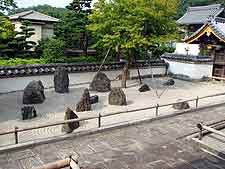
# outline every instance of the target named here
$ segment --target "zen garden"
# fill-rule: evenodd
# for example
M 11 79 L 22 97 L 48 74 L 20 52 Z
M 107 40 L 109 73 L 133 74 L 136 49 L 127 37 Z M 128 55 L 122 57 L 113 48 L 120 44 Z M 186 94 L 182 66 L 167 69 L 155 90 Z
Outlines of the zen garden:
M 0 169 L 58 169 L 62 168 L 79 169 L 186 169 L 220 169 L 225 168 L 225 56 L 225 0 L 82 0 L 49 1 L 33 0 L 0 0 Z

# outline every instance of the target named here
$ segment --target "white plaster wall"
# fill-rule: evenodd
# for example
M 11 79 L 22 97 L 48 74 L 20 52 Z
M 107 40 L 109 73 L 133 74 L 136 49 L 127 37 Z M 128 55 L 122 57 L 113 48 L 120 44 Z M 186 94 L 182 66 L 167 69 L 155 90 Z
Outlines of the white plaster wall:
M 208 77 L 212 77 L 213 65 L 211 64 L 198 64 L 184 63 L 176 61 L 172 61 L 165 59 L 166 62 L 169 63 L 169 69 L 168 71 L 174 74 L 178 74 L 188 76 L 192 79 L 201 79 L 203 76 Z
M 166 73 L 166 67 L 164 66 L 160 67 L 153 67 L 152 70 L 149 68 L 142 68 L 138 70 L 140 70 L 140 74 L 143 76 L 147 75 L 151 75 L 151 71 L 153 75 L 165 75 Z M 131 69 L 130 72 L 131 77 L 135 77 L 139 74 L 137 74 L 137 69 Z
M 36 33 L 27 40 L 32 41 L 33 41 L 37 43 L 38 45 L 38 40 L 39 42 L 42 38 L 42 25 L 37 25 L 33 24 L 32 26 L 29 26 L 35 30 L 34 32 Z
M 176 54 L 187 55 L 187 51 L 185 50 L 188 50 L 188 55 L 191 55 L 198 56 L 200 52 L 199 46 L 198 44 L 194 44 L 180 43 L 176 43 L 176 49 L 174 53 Z

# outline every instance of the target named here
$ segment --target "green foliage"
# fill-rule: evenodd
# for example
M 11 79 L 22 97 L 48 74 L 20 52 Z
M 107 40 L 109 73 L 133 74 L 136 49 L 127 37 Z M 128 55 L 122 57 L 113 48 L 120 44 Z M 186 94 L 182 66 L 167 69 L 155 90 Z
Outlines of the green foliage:
M 15 29 L 13 24 L 7 18 L 3 16 L 0 16 L 0 57 L 6 57 L 8 55 L 13 55 L 15 51 L 15 50 L 12 45 L 12 41 L 13 42 L 15 38 L 17 33 L 13 30 Z
M 26 11 L 32 10 L 48 15 L 59 19 L 63 19 L 67 14 L 69 11 L 68 9 L 62 8 L 53 7 L 49 5 L 37 5 L 39 6 L 35 6 L 26 8 L 22 8 L 14 9 L 9 12 L 9 16 L 10 15 Z
M 61 40 L 57 39 L 50 38 L 52 39 L 48 39 L 44 44 L 43 49 L 44 47 L 43 51 L 43 55 L 42 58 L 46 60 L 49 63 L 51 63 L 64 62 L 65 58 L 64 52 L 65 48 L 65 42 Z
M 88 29 L 93 33 L 97 40 L 94 47 L 111 48 L 116 51 L 121 50 L 128 51 L 124 53 L 130 54 L 134 49 L 142 48 L 146 49 L 150 46 L 154 44 L 159 44 L 176 38 L 176 24 L 172 17 L 176 15 L 176 8 L 177 0 L 115 0 L 109 1 L 103 0 L 99 0 L 96 4 L 94 8 L 93 12 L 89 17 L 91 24 L 88 25 Z
M 16 8 L 16 2 L 15 4 L 14 0 L 0 0 L 0 15 L 4 13 L 2 12 L 8 11 L 12 8 Z
M 32 48 L 34 48 L 36 44 L 35 42 L 29 40 L 29 38 L 35 34 L 34 29 L 35 28 L 31 28 L 31 22 L 27 21 L 23 21 L 25 22 L 22 22 L 22 26 L 20 27 L 21 31 L 17 33 L 17 36 L 15 40 L 16 40 L 16 44 L 15 45 L 17 50 L 17 54 L 23 55 L 25 53 Z
M 23 65 L 38 64 L 45 64 L 46 62 L 46 60 L 42 59 L 28 59 L 14 58 L 8 59 L 0 58 L 0 66 L 10 66 Z
M 91 0 L 74 0 L 67 8 L 69 11 L 64 18 L 61 23 L 57 24 L 55 31 L 55 35 L 62 40 L 65 41 L 67 47 L 70 48 L 81 48 L 81 49 L 87 46 L 87 45 L 83 43 L 87 43 L 87 32 L 85 28 L 85 27 L 88 23 L 89 22 L 87 16 L 90 12 L 90 6 Z

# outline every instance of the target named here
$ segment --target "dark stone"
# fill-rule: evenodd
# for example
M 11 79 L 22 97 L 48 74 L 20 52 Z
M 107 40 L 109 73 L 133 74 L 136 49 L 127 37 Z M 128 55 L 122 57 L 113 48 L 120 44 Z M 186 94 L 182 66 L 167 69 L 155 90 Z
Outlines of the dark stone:
M 75 129 L 79 128 L 80 125 L 79 122 L 73 122 L 65 124 L 62 126 L 62 132 L 70 133 L 74 131 Z M 69 108 L 68 107 L 65 113 L 64 120 L 68 120 L 80 118 Z
M 190 108 L 189 103 L 184 101 L 183 103 L 182 100 L 181 101 L 180 99 L 176 101 L 181 103 L 175 103 L 173 106 L 174 109 L 179 110 L 189 109 Z
M 22 119 L 22 120 L 26 120 L 35 118 L 36 116 L 37 118 L 37 113 L 34 107 L 35 106 L 25 106 L 21 109 Z
M 91 96 L 90 99 L 90 104 L 95 104 L 99 102 L 99 98 L 98 95 L 93 95 L 95 96 Z
M 87 89 L 85 89 L 83 94 L 79 102 L 77 103 L 76 108 L 76 112 L 79 112 L 90 111 L 91 109 L 90 97 L 89 90 Z
M 148 85 L 147 84 L 143 84 L 139 89 L 139 92 L 143 92 L 150 91 L 150 89 Z
M 54 75 L 54 83 L 55 91 L 58 93 L 68 93 L 69 91 L 69 78 L 68 73 L 65 67 L 58 67 L 55 72 Z
M 93 80 L 90 85 L 90 90 L 93 91 L 103 92 L 107 92 L 111 90 L 111 82 L 109 78 L 103 73 L 102 72 L 98 72 L 95 76 Z
M 45 98 L 44 91 L 44 87 L 41 81 L 33 81 L 31 82 L 30 82 L 24 90 L 23 97 L 23 104 L 39 104 L 44 102 Z
M 86 88 L 83 93 L 82 98 L 86 98 L 86 99 L 90 100 L 90 94 L 89 89 Z
M 108 99 L 110 105 L 118 105 L 122 106 L 123 105 L 127 105 L 126 99 L 126 95 L 125 94 L 121 88 L 113 88 L 110 93 Z
M 163 85 L 166 86 L 173 86 L 175 83 L 176 82 L 172 79 L 167 80 Z

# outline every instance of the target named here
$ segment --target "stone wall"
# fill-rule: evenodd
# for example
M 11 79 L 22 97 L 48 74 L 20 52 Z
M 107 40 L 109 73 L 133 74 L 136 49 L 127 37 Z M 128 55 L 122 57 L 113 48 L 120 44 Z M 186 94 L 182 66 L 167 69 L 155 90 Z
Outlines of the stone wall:
M 99 70 L 100 64 L 91 63 L 88 63 L 84 64 L 56 64 L 30 65 L 10 66 L 0 66 L 0 77 L 3 78 L 13 77 L 30 76 L 53 74 L 55 71 L 57 67 L 61 66 L 66 67 L 69 73 L 86 72 L 95 72 Z M 148 68 L 149 66 L 150 65 L 158 70 L 159 70 L 159 75 L 165 75 L 166 73 L 167 64 L 162 60 L 154 60 L 149 63 L 145 61 L 138 61 L 138 67 L 142 69 Z M 122 69 L 125 63 L 123 62 L 113 62 L 115 63 L 110 63 L 104 64 L 101 70 L 104 71 L 118 70 Z M 132 67 L 135 68 L 134 64 Z

